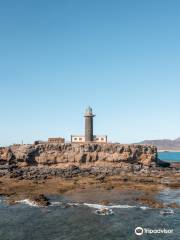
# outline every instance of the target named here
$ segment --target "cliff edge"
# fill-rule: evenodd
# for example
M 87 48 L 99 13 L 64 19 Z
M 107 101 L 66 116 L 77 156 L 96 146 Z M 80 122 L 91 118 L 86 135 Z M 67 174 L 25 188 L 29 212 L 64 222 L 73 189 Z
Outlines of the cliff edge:
M 6 163 L 13 163 L 20 167 L 48 165 L 49 166 L 61 166 L 74 163 L 78 165 L 89 164 L 93 164 L 110 163 L 115 165 L 122 162 L 127 163 L 138 163 L 144 165 L 150 165 L 156 161 L 157 157 L 157 149 L 155 146 L 141 145 L 132 145 L 110 144 L 103 144 L 87 143 L 85 144 L 48 144 L 26 145 L 15 145 L 5 148 L 0 148 L 0 160 L 1 164 Z
M 87 144 L 51 144 L 13 145 L 9 147 L 0 148 L 0 176 L 4 176 L 7 175 L 11 177 L 19 177 L 23 179 L 46 178 L 53 175 L 54 176 L 71 177 L 77 174 L 83 175 L 108 173 L 113 175 L 123 172 L 146 170 L 156 166 L 157 158 L 157 148 L 153 146 L 143 145 L 134 145 L 108 144 L 85 143 Z

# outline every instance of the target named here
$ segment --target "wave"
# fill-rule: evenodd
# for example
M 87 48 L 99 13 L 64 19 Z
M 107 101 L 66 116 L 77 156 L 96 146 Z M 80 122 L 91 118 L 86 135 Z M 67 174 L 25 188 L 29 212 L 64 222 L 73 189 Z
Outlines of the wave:
M 50 206 L 61 206 L 62 204 L 62 202 L 51 202 Z
M 124 205 L 108 205 L 94 204 L 84 203 L 83 205 L 87 206 L 91 208 L 100 209 L 105 208 L 110 209 L 114 209 L 115 208 L 120 209 L 125 208 L 123 209 L 128 208 L 135 208 L 138 206 Z
M 113 214 L 112 208 L 113 209 L 124 209 L 139 208 L 143 210 L 146 210 L 151 208 L 146 206 L 126 205 L 128 204 L 123 205 L 117 204 L 119 205 L 107 205 L 92 203 L 69 203 L 58 201 L 53 201 L 55 202 L 50 202 L 50 205 L 48 206 L 58 206 L 63 208 L 74 207 L 83 207 L 83 206 L 95 209 L 98 214 L 98 211 L 106 212 L 109 214 Z M 29 199 L 24 199 L 22 200 L 16 201 L 16 203 L 19 203 L 28 205 L 32 207 L 42 207 L 36 203 L 36 202 Z M 106 214 L 99 214 L 102 215 L 108 215 Z
M 39 206 L 36 202 L 29 199 L 25 199 L 21 200 L 15 202 L 18 203 L 26 204 L 33 207 L 39 207 Z
M 146 206 L 140 206 L 140 209 L 144 210 L 151 209 L 150 207 Z
M 52 202 L 51 201 L 50 206 L 66 206 L 69 207 L 67 206 L 71 207 L 75 207 L 83 205 L 79 203 L 68 203 L 62 202 L 58 201 L 60 202 Z
M 101 216 L 108 215 L 112 215 L 114 214 L 113 209 L 126 209 L 137 208 L 140 206 L 128 205 L 119 205 L 121 204 L 115 205 L 108 205 L 94 204 L 84 203 L 83 205 L 88 207 L 96 209 L 95 213 L 99 215 L 103 215 Z M 141 206 L 143 207 L 139 207 L 144 210 L 148 209 L 149 208 L 145 206 Z

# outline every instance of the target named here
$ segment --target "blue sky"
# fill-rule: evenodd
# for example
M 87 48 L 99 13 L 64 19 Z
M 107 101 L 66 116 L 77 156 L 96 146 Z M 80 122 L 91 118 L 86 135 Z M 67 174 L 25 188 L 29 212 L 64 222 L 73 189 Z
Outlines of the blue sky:
M 168 138 L 176 138 L 180 136 L 180 113 L 179 109 L 180 99 L 179 95 L 180 85 L 180 2 L 175 0 L 153 0 L 149 1 L 139 0 L 54 0 L 50 1 L 44 0 L 8 0 L 0 2 L 0 106 L 1 111 L 0 120 L 0 145 L 5 145 L 22 142 L 30 143 L 37 139 L 45 140 L 50 136 L 63 136 L 68 140 L 71 134 L 82 134 L 84 130 L 84 123 L 83 114 L 86 107 L 91 105 L 96 115 L 94 126 L 96 134 L 108 134 L 109 140 L 124 143 L 136 142 L 145 139 Z

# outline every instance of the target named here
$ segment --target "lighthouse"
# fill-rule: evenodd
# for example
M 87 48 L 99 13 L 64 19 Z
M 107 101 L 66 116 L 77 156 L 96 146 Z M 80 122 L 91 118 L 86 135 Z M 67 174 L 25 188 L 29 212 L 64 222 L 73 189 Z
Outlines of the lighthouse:
M 90 106 L 86 109 L 85 113 L 84 118 L 85 116 L 85 142 L 92 142 L 94 140 L 93 137 L 94 136 L 93 133 L 93 119 L 95 116 L 92 111 L 92 109 Z
M 71 142 L 74 143 L 93 143 L 91 142 L 98 143 L 107 143 L 107 135 L 94 135 L 93 130 L 93 118 L 96 116 L 93 113 L 92 108 L 89 106 L 85 111 L 84 117 L 85 119 L 85 134 L 83 135 L 71 135 Z

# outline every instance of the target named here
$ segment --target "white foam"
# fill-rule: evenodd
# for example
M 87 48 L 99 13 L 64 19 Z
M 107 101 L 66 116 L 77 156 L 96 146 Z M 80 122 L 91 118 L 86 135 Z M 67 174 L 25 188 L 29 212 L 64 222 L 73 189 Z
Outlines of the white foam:
M 91 208 L 99 209 L 107 207 L 105 205 L 95 204 L 84 203 L 82 204 Z
M 67 203 L 68 205 L 73 207 L 74 206 L 81 206 L 81 204 L 77 203 Z
M 25 199 L 21 200 L 15 202 L 20 203 L 26 204 L 33 207 L 38 207 L 38 204 L 36 202 L 29 199 Z
M 151 209 L 150 207 L 145 206 L 141 206 L 140 209 L 144 210 Z
M 138 206 L 125 205 L 112 205 L 114 206 L 110 206 L 110 208 L 136 208 Z
M 60 206 L 65 205 L 73 207 L 74 206 L 79 206 L 82 204 L 76 203 L 71 203 L 57 202 L 51 202 L 50 206 Z
M 62 202 L 51 202 L 50 206 L 61 206 L 62 204 Z
M 115 208 L 119 209 L 126 208 L 135 208 L 138 206 L 124 205 L 109 205 L 109 206 L 98 204 L 94 204 L 84 203 L 84 205 L 90 207 L 91 208 L 100 209 L 104 208 L 111 209 Z
M 151 209 L 149 207 L 145 206 L 125 205 L 119 205 L 121 204 L 115 205 L 107 205 L 88 203 L 81 203 L 83 204 L 77 203 L 66 203 L 59 201 L 53 201 L 55 202 L 51 202 L 50 206 L 61 206 L 66 205 L 72 207 L 76 207 L 87 206 L 87 207 L 102 211 L 104 209 L 106 209 L 108 213 L 109 210 L 109 214 L 112 210 L 113 209 L 124 209 L 135 208 L 139 208 L 143 210 Z M 24 200 L 15 201 L 18 203 L 26 204 L 33 207 L 39 207 L 39 206 L 36 202 L 29 199 L 22 199 Z

